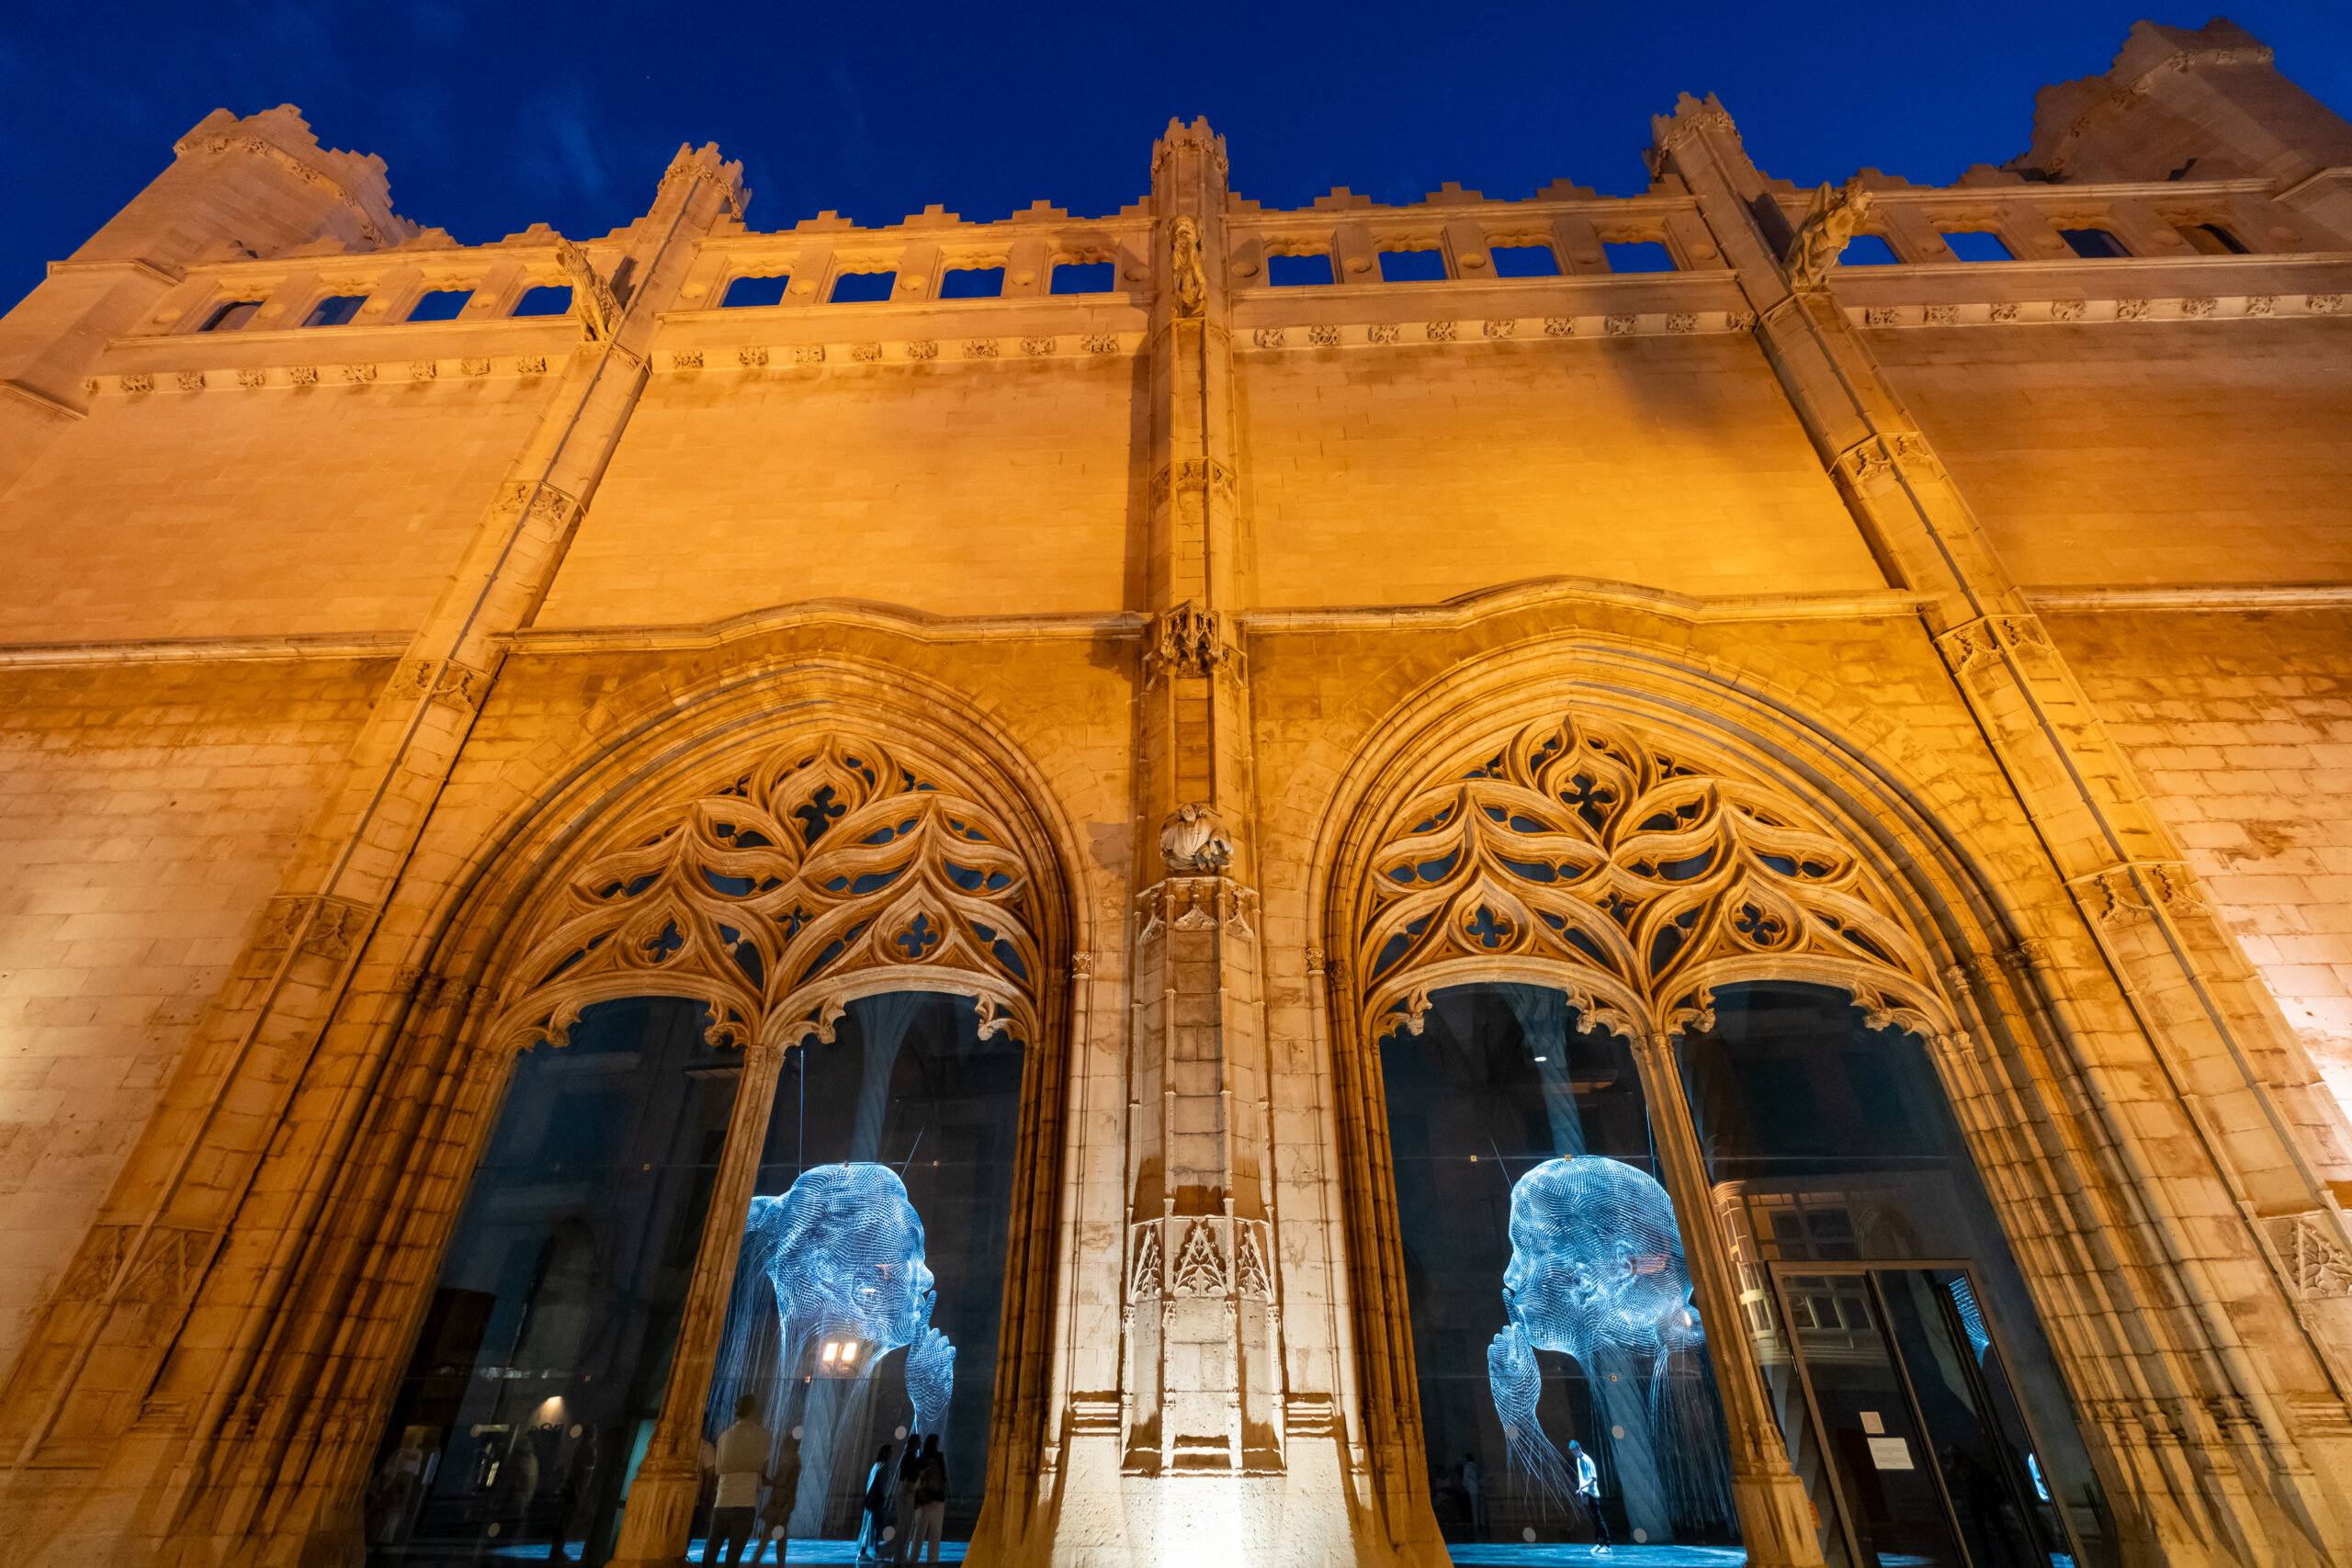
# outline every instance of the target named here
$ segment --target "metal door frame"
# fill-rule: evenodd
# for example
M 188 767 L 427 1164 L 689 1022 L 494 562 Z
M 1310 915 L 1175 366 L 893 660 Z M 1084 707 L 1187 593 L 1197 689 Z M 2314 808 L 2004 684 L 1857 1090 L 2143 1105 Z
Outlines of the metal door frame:
M 1973 1259 L 1940 1258 L 1770 1260 L 1764 1263 L 1814 1432 L 1853 1568 L 1868 1568 L 1860 1551 L 1852 1512 L 1815 1393 L 1810 1366 L 1802 1351 L 1789 1305 L 1788 1275 L 1861 1275 L 1877 1320 L 1872 1326 L 1885 1348 L 1915 1428 L 1928 1450 L 1924 1455 L 1962 1568 L 1976 1568 L 1939 1465 L 1936 1461 L 1908 1364 L 1891 1333 L 1878 1272 L 1949 1269 L 1966 1276 L 1988 1339 L 2015 1393 L 2014 1363 L 1984 1304 L 1986 1298 Z M 2062 1496 L 2051 1498 L 2066 1547 L 2078 1568 L 2087 1563 Z M 2018 1418 L 2032 1452 L 2041 1452 L 2041 1444 L 2022 1400 L 2016 1400 Z M 1984 1416 L 1997 1438 L 1999 1430 L 1988 1396 L 1984 1398 Z M 1980 1367 L 1974 1379 L 1981 1398 L 1986 1394 Z M 2030 1518 L 2026 1520 L 2030 1539 L 2034 1533 Z

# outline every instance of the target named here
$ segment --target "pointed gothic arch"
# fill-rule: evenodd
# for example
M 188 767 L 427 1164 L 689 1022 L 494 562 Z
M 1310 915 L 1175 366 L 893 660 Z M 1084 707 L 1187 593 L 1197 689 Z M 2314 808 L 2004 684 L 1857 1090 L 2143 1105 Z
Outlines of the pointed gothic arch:
M 974 998 L 983 1038 L 1009 1030 L 1019 1039 L 1036 1040 L 1044 963 L 1035 877 L 1012 833 L 969 780 L 922 749 L 836 728 L 718 763 L 613 820 L 552 878 L 524 916 L 487 1038 L 513 1049 L 563 1038 L 584 1007 L 622 997 L 665 994 L 702 1001 L 711 1009 L 711 1040 L 782 1048 L 811 1037 L 827 1042 L 849 1001 L 898 990 L 949 991 Z
M 1714 987 L 1763 979 L 1815 981 L 1850 992 L 1871 1023 L 1940 1037 L 1954 1027 L 1926 947 L 1866 857 L 1787 788 L 1600 714 L 1572 709 L 1461 747 L 1427 764 L 1379 818 L 1347 897 L 1353 1005 L 1367 1042 L 1402 1026 L 1418 1034 L 1432 989 L 1480 980 L 1524 980 L 1566 990 L 1586 1030 L 1600 1026 L 1651 1042 L 1708 1019 Z

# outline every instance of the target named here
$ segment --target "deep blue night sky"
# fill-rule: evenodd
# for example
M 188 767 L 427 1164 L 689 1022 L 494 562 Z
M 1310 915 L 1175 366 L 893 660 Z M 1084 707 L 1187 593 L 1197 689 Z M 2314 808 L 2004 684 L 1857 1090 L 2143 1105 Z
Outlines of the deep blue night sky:
M 1150 141 L 1171 116 L 1206 114 L 1229 141 L 1234 188 L 1270 206 L 1299 206 L 1339 183 L 1383 200 L 1410 199 L 1449 179 L 1496 197 L 1522 197 L 1561 175 L 1612 194 L 1641 190 L 1649 119 L 1685 90 L 1719 93 L 1767 172 L 1812 185 L 1870 164 L 1928 184 L 2024 151 L 2038 85 L 2104 71 L 2147 0 L 2023 0 L 1513 6 L 1361 0 L 1311 6 L 938 5 L 877 0 L 820 5 L 571 3 L 92 3 L 20 0 L 0 25 L 0 186 L 11 220 L 0 233 L 0 299 L 13 302 L 169 162 L 171 142 L 217 105 L 243 113 L 293 101 L 327 145 L 380 153 L 401 213 L 474 243 L 544 220 L 574 236 L 599 234 L 640 212 L 677 143 L 714 140 L 746 164 L 754 228 L 777 230 L 826 208 L 865 223 L 888 223 L 936 201 L 971 220 L 1001 217 L 1042 197 L 1080 215 L 1109 213 L 1144 192 Z M 2352 0 L 2252 0 L 2229 14 L 2276 49 L 2281 68 L 2340 112 L 2352 113 Z M 2154 14 L 2175 25 L 2201 25 L 2203 9 Z

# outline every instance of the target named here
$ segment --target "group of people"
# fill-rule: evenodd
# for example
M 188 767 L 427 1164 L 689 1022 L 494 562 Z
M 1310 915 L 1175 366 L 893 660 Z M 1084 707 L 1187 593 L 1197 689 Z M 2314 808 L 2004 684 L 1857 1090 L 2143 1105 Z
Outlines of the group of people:
M 775 1438 L 759 1418 L 758 1400 L 748 1394 L 736 1401 L 734 1423 L 704 1449 L 704 1463 L 718 1479 L 702 1563 L 747 1564 L 760 1562 L 768 1538 L 776 1540 L 778 1564 L 786 1561 L 785 1526 L 797 1496 L 801 1463 L 798 1438 L 788 1439 L 775 1473 L 768 1471 Z M 940 1562 L 948 1483 L 939 1436 L 909 1437 L 903 1456 L 894 1465 L 892 1445 L 881 1444 L 865 1483 L 857 1561 L 888 1562 Z M 762 1487 L 771 1490 L 766 1510 L 759 1506 Z
M 936 1433 L 908 1438 L 904 1454 L 893 1467 L 891 1444 L 880 1444 L 864 1493 L 864 1521 L 859 1539 L 858 1560 L 888 1562 L 940 1562 L 948 1474 Z

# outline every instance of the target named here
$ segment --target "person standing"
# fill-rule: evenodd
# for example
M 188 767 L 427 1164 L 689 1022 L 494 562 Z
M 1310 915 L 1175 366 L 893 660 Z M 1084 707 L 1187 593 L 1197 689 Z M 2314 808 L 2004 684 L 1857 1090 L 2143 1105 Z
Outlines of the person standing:
M 1575 1468 L 1577 1500 L 1589 1519 L 1596 1537 L 1591 1551 L 1596 1555 L 1612 1554 L 1613 1547 L 1600 1497 L 1597 1464 L 1577 1441 L 1571 1438 L 1567 1446 L 1567 1456 Z
M 773 1477 L 768 1499 L 760 1515 L 760 1536 L 775 1541 L 775 1562 L 783 1565 L 788 1558 L 788 1523 L 797 1502 L 797 1495 L 803 1466 L 800 1430 L 797 1427 L 786 1437 L 781 1460 Z M 756 1541 L 751 1561 L 758 1562 L 763 1548 Z
M 893 1498 L 894 1535 L 886 1560 L 903 1562 L 911 1560 L 915 1506 L 915 1494 L 922 1463 L 921 1441 L 910 1434 L 897 1471 Z
M 923 1554 L 920 1560 L 928 1562 L 940 1562 L 945 1502 L 947 1495 L 947 1472 L 936 1432 L 924 1437 L 921 1466 L 915 1484 L 915 1506 L 914 1541 L 922 1543 Z M 906 1561 L 918 1560 L 911 1541 Z
M 708 1462 L 718 1481 L 702 1560 L 705 1568 L 716 1562 L 727 1564 L 753 1561 L 760 1552 L 752 1543 L 757 1528 L 759 1491 L 767 1479 L 765 1468 L 774 1441 L 768 1429 L 757 1418 L 759 1405 L 755 1397 L 746 1393 L 735 1402 L 736 1421 L 722 1432 L 709 1450 Z
M 891 1444 L 880 1444 L 866 1481 L 863 1500 L 863 1520 L 856 1554 L 857 1562 L 878 1561 L 887 1543 L 893 1477 Z
M 1484 1486 L 1485 1472 L 1475 1451 L 1466 1452 L 1460 1472 L 1461 1483 L 1465 1494 L 1470 1525 L 1476 1540 L 1485 1540 L 1488 1529 L 1488 1518 Z

